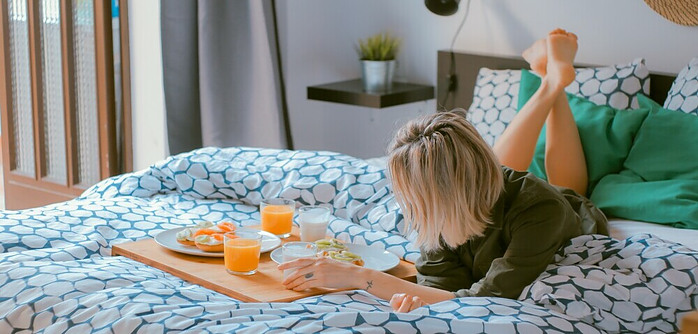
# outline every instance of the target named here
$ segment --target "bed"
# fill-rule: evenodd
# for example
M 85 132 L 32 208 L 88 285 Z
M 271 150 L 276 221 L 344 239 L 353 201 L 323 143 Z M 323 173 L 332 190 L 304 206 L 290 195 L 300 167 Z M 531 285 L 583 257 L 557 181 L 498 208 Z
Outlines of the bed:
M 412 241 L 415 235 L 403 235 L 403 219 L 392 195 L 381 159 L 363 160 L 333 152 L 279 150 L 241 147 L 225 148 L 208 147 L 173 156 L 146 169 L 101 181 L 74 200 L 33 209 L 0 212 L 0 332 L 88 333 L 227 332 L 253 333 L 268 332 L 466 333 L 617 332 L 676 333 L 680 319 L 698 305 L 698 252 L 695 245 L 696 232 L 623 220 L 612 222 L 612 237 L 598 235 L 577 237 L 561 248 L 552 264 L 515 300 L 499 298 L 459 298 L 423 307 L 406 314 L 391 313 L 388 303 L 361 290 L 338 292 L 285 303 L 243 303 L 127 258 L 110 256 L 112 245 L 152 237 L 165 230 L 188 225 L 201 220 L 231 220 L 243 227 L 259 223 L 258 205 L 262 199 L 281 196 L 306 204 L 329 204 L 334 209 L 329 229 L 338 239 L 387 250 L 408 261 L 415 261 L 419 254 Z M 458 90 L 451 97 L 472 90 L 461 75 Z M 450 67 L 440 59 L 449 53 L 440 53 L 439 69 Z M 440 81 L 438 94 L 441 101 L 446 89 Z M 520 61 L 508 67 L 520 68 Z M 477 68 L 493 65 L 471 64 Z M 483 57 L 497 61 L 502 57 Z

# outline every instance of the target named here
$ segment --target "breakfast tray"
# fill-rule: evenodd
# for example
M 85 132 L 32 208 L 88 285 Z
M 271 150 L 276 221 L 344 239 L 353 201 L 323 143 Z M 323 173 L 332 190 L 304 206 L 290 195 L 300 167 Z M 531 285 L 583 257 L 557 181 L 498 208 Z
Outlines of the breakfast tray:
M 191 283 L 196 284 L 245 302 L 286 302 L 310 296 L 336 291 L 332 289 L 315 288 L 300 292 L 285 289 L 281 282 L 283 278 L 283 272 L 277 269 L 277 264 L 270 259 L 270 252 L 261 254 L 259 267 L 255 274 L 247 276 L 230 275 L 225 269 L 222 258 L 204 257 L 184 254 L 172 251 L 159 245 L 151 238 L 138 241 L 114 245 L 112 249 L 112 255 L 124 256 L 167 272 Z M 416 281 L 416 269 L 412 263 L 400 260 L 400 265 L 386 272 L 397 277 L 412 281 Z M 282 243 L 299 240 L 297 228 L 295 226 L 290 238 L 282 239 Z

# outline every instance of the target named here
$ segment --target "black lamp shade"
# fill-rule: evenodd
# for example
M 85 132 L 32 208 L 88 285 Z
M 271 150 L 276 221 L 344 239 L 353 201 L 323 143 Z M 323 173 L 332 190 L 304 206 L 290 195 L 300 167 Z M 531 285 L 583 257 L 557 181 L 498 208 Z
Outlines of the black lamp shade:
M 432 12 L 438 15 L 447 16 L 451 15 L 457 12 L 458 8 L 459 0 L 425 0 L 425 4 L 428 9 Z

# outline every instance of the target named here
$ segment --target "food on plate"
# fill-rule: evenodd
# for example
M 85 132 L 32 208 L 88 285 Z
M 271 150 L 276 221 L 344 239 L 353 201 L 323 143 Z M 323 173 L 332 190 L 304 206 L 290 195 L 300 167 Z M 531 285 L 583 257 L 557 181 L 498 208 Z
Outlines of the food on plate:
M 206 252 L 223 252 L 223 234 L 217 233 L 218 234 L 205 235 L 207 234 L 196 236 L 195 239 L 195 243 L 196 247 Z
M 347 246 L 341 241 L 332 237 L 331 239 L 325 239 L 319 240 L 315 242 L 317 249 L 318 255 L 324 257 L 346 262 L 349 262 L 359 266 L 364 266 L 364 261 L 360 255 L 350 252 L 348 250 Z
M 195 246 L 194 235 L 198 230 L 212 227 L 215 225 L 211 222 L 207 221 L 203 221 L 192 227 L 189 227 L 177 232 L 176 237 L 178 243 L 190 246 Z
M 234 231 L 236 227 L 232 222 L 222 222 L 215 224 L 209 221 L 203 221 L 194 226 L 183 229 L 177 233 L 176 238 L 178 243 L 190 246 L 197 246 L 195 239 L 200 236 L 209 236 L 220 235 L 222 241 L 222 234 Z
M 342 251 L 347 250 L 347 246 L 345 246 L 343 242 L 334 238 L 329 239 L 325 239 L 317 240 L 315 243 L 317 247 L 318 255 L 326 257 L 330 251 Z
M 217 224 L 217 228 L 226 233 L 235 231 L 236 227 L 232 222 L 231 222 L 224 221 Z
M 195 238 L 202 235 L 208 235 L 219 234 L 223 233 L 223 232 L 217 229 L 209 228 L 204 228 L 197 230 L 193 235 L 194 239 Z
M 325 257 L 340 261 L 353 263 L 358 266 L 364 266 L 364 261 L 360 255 L 355 254 L 345 250 L 343 251 L 329 251 Z

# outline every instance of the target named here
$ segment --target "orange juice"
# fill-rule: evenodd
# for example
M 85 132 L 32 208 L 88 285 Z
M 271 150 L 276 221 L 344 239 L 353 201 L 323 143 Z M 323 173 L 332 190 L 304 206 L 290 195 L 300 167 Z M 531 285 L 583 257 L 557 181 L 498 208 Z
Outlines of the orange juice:
M 260 239 L 250 239 L 240 238 L 232 239 L 226 238 L 224 249 L 224 261 L 226 269 L 234 273 L 245 274 L 250 274 L 255 272 L 259 264 L 261 244 Z
M 292 226 L 292 223 L 294 212 L 293 206 L 283 205 L 265 205 L 261 211 L 261 225 L 263 230 L 279 236 L 290 234 Z

